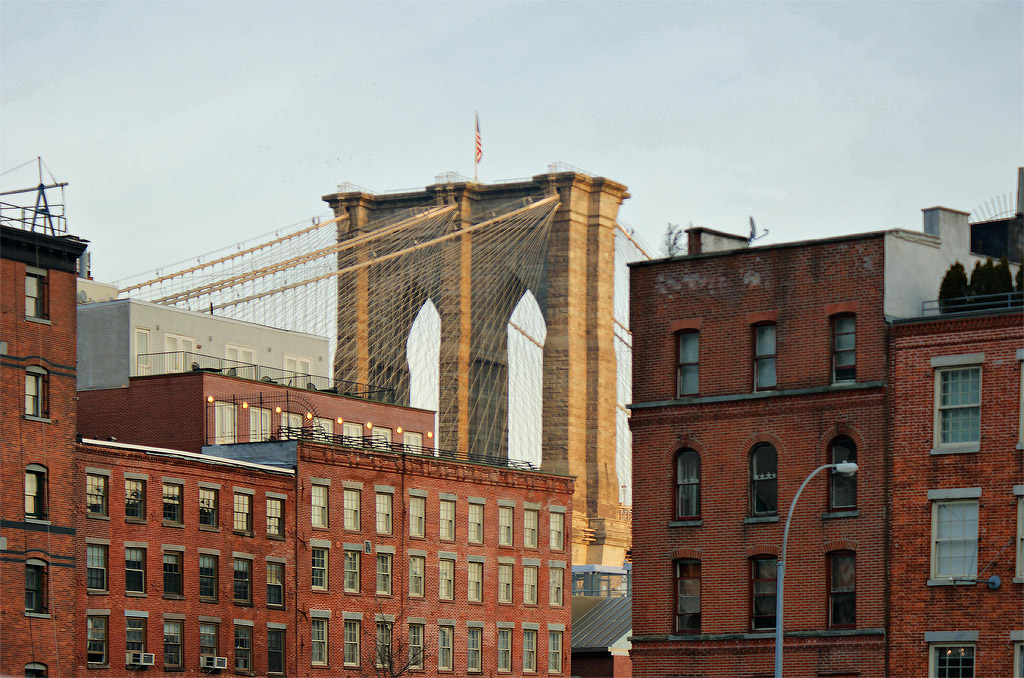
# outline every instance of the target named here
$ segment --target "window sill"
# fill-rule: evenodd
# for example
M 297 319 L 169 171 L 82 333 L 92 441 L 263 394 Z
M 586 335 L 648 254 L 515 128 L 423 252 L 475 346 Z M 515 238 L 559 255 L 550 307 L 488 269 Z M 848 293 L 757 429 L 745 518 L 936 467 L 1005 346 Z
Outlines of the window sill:
M 240 601 L 236 600 L 232 603 L 237 607 L 247 607 L 252 608 L 254 604 L 250 601 Z
M 87 519 L 107 521 L 111 521 L 109 515 L 95 514 L 91 513 L 87 513 L 86 516 Z
M 41 417 L 29 414 L 23 414 L 25 420 L 43 423 L 52 423 L 51 418 Z
M 33 316 L 25 316 L 25 321 L 35 323 L 52 326 L 52 321 L 46 318 L 42 318 Z
M 201 531 L 208 532 L 214 532 L 218 533 L 221 532 L 221 528 L 217 526 L 212 526 L 199 524 L 197 528 Z
M 286 610 L 286 606 L 283 604 L 269 604 L 268 603 L 267 608 L 271 610 Z
M 137 598 L 144 598 L 148 597 L 148 594 L 144 592 L 126 591 L 125 594 L 126 597 Z
M 1016 444 L 1016 450 L 1023 451 L 1024 451 L 1024 442 L 1023 442 Z
M 966 444 L 942 446 L 931 449 L 930 454 L 935 455 L 960 454 L 976 453 L 980 451 L 980 442 L 975 442 Z
M 210 603 L 215 604 L 219 603 L 219 599 L 211 597 L 200 597 L 199 600 L 203 603 Z
M 87 596 L 105 596 L 109 595 L 109 590 L 98 590 L 92 589 L 94 590 L 87 590 Z
M 775 523 L 780 521 L 778 514 L 773 516 L 758 516 L 748 517 L 744 518 L 744 523 L 747 524 L 772 523 Z
M 311 593 L 318 594 L 328 594 L 330 593 L 329 589 L 323 588 L 311 588 Z
M 25 518 L 25 522 L 34 524 L 43 525 L 50 525 L 52 524 L 50 520 L 36 517 L 26 516 Z
M 1012 583 L 1017 584 L 1024 584 L 1024 576 L 1016 576 L 1012 578 Z
M 162 522 L 162 526 L 167 527 L 182 529 L 184 528 L 184 524 L 180 522 L 175 521 L 171 521 L 164 519 Z
M 33 618 L 48 619 L 52 617 L 49 613 L 45 613 L 25 611 L 24 614 L 25 617 Z
M 860 513 L 858 509 L 853 510 L 837 511 L 826 512 L 822 514 L 822 519 L 828 519 L 851 518 L 859 517 Z
M 251 538 L 254 534 L 250 531 L 244 531 L 234 530 L 233 533 L 234 535 L 239 536 L 247 537 Z
M 87 664 L 87 670 L 106 670 L 110 668 L 110 664 Z
M 186 596 L 179 594 L 165 594 L 163 595 L 163 599 L 170 600 L 184 600 Z
M 927 582 L 927 586 L 931 587 L 944 586 L 973 586 L 977 583 L 974 581 L 975 577 L 969 577 L 965 575 L 961 578 L 955 580 L 947 578 L 939 579 L 929 579 Z
M 128 524 L 146 524 L 147 520 L 143 518 L 138 518 L 126 517 L 124 521 Z
M 703 526 L 703 518 L 694 518 L 696 519 L 675 520 L 669 521 L 668 526 L 671 527 L 688 527 Z
M 268 539 L 278 541 L 284 541 L 285 539 L 286 538 L 282 535 L 274 534 L 268 534 L 267 537 Z

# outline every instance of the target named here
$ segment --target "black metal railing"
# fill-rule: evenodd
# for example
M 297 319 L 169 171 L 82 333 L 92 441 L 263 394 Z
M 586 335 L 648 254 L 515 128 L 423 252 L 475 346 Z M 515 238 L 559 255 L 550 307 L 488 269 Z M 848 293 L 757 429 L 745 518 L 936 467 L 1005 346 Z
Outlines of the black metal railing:
M 394 389 L 344 380 L 337 380 L 322 376 L 247 363 L 188 351 L 173 351 L 169 352 L 141 354 L 137 356 L 135 375 L 140 376 L 194 372 L 209 372 L 261 382 L 336 394 L 387 403 L 394 403 Z
M 922 303 L 922 315 L 931 316 L 940 314 L 959 313 L 1005 309 L 1021 308 L 1024 304 L 1024 292 L 1018 291 L 931 300 Z

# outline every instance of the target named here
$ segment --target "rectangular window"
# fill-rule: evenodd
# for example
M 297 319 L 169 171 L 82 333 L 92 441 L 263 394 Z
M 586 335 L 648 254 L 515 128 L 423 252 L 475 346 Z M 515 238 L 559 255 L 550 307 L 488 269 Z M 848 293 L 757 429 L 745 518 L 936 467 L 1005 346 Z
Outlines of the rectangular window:
M 284 673 L 285 638 L 285 631 L 282 629 L 267 629 L 267 636 L 268 674 L 280 674 Z
M 200 599 L 212 600 L 216 600 L 218 596 L 218 557 L 214 555 L 203 554 L 199 556 L 199 571 L 198 575 L 199 583 L 199 593 Z
M 235 493 L 233 505 L 233 528 L 234 532 L 247 535 L 251 535 L 252 531 L 252 495 L 240 493 Z
M 438 670 L 451 671 L 454 663 L 452 655 L 453 649 L 452 644 L 453 642 L 454 628 L 450 626 L 438 626 Z
M 930 676 L 936 678 L 975 678 L 975 649 L 973 645 L 960 645 L 956 644 L 946 645 L 933 644 L 931 648 L 931 667 Z
M 179 597 L 183 595 L 182 566 L 182 554 L 179 552 L 168 552 L 164 551 L 162 555 L 163 573 L 163 589 L 165 597 Z
M 425 629 L 423 624 L 410 624 L 408 637 L 409 653 L 409 669 L 424 669 L 424 631 Z
M 523 603 L 529 605 L 536 605 L 538 601 L 538 566 L 527 565 L 523 567 Z
M 108 665 L 107 628 L 108 616 L 87 616 L 87 663 L 95 665 Z
M 936 371 L 936 427 L 939 446 L 980 442 L 981 381 L 981 367 L 975 366 L 961 368 L 941 369 Z
M 107 477 L 103 475 L 93 474 L 87 474 L 86 479 L 87 507 L 87 514 L 93 515 L 108 516 L 107 490 Z
M 107 546 L 101 545 L 89 544 L 87 547 L 87 589 L 97 591 L 107 591 Z
M 470 503 L 468 509 L 468 542 L 477 544 L 483 543 L 484 535 L 483 525 L 484 523 L 484 505 L 477 503 Z
M 218 490 L 211 488 L 199 488 L 199 525 L 202 527 L 216 528 L 219 524 L 218 517 Z
M 135 359 L 133 376 L 145 376 L 151 373 L 150 337 L 150 333 L 148 329 L 135 327 L 134 330 L 134 357 Z
M 376 505 L 376 528 L 377 534 L 388 535 L 392 533 L 392 520 L 393 494 L 378 492 L 376 495 L 375 507 Z
M 146 508 L 145 495 L 146 481 L 139 479 L 125 479 L 125 516 L 127 521 L 146 521 Z
M 678 357 L 677 370 L 677 396 L 698 394 L 699 388 L 699 333 L 695 331 L 678 333 L 677 353 Z
M 553 567 L 549 569 L 549 606 L 561 606 L 563 603 L 563 592 L 564 568 Z
M 359 447 L 363 446 L 364 428 L 362 423 L 344 421 L 342 426 L 343 444 L 351 446 Z
M 145 618 L 139 617 L 125 617 L 125 630 L 126 652 L 145 652 Z
M 550 673 L 561 673 L 562 669 L 562 631 L 549 631 L 548 669 Z
M 976 576 L 979 517 L 979 505 L 977 501 L 952 501 L 948 502 L 933 502 L 932 549 L 932 578 L 965 578 L 972 579 Z
M 46 601 L 45 565 L 41 564 L 27 563 L 25 570 L 25 613 L 45 614 L 47 610 Z
M 271 410 L 266 408 L 249 407 L 250 417 L 250 442 L 257 442 L 269 440 L 271 436 Z
M 215 402 L 214 413 L 215 424 L 214 431 L 215 435 L 214 444 L 231 444 L 237 442 L 236 437 L 237 428 L 236 425 L 236 408 L 234 403 L 226 402 Z
M 855 557 L 853 552 L 833 552 L 828 555 L 829 565 L 828 573 L 829 597 L 829 627 L 855 627 L 856 596 Z
M 847 382 L 856 380 L 856 320 L 854 314 L 832 317 L 832 350 L 833 382 Z
M 229 364 L 234 363 L 242 363 L 239 365 L 234 365 L 234 367 L 246 367 L 254 363 L 255 348 L 225 343 L 225 357 Z
M 512 546 L 514 537 L 514 508 L 510 506 L 499 506 L 498 512 L 499 524 L 499 546 Z
M 328 520 L 328 486 L 319 484 L 313 484 L 311 488 L 311 520 L 313 528 L 326 529 L 329 527 Z
M 27 518 L 42 520 L 46 518 L 46 472 L 44 467 L 32 464 L 25 472 L 25 514 Z
M 483 602 L 482 584 L 483 578 L 483 563 L 479 562 L 469 562 L 467 566 L 467 599 L 471 602 Z
M 163 483 L 163 522 L 178 525 L 183 524 L 182 499 L 182 486 L 178 484 L 168 483 Z
M 754 348 L 754 391 L 774 389 L 776 385 L 776 326 L 771 324 L 753 326 Z
M 200 657 L 207 656 L 215 657 L 219 655 L 218 649 L 219 645 L 218 639 L 219 633 L 219 625 L 216 623 L 200 623 L 199 628 L 199 651 Z
M 179 621 L 163 621 L 164 648 L 163 667 L 166 669 L 170 668 L 177 669 L 183 668 L 182 639 L 182 632 L 183 622 Z
M 313 618 L 311 621 L 311 664 L 324 666 L 328 664 L 327 644 L 327 630 L 328 620 L 323 618 Z
M 25 416 L 44 419 L 48 417 L 48 374 L 44 369 L 33 367 L 26 368 L 25 387 Z
M 777 560 L 775 556 L 758 556 L 750 559 L 751 573 L 751 628 L 756 631 L 761 630 L 770 630 L 775 628 L 776 593 L 776 576 Z
M 403 435 L 403 449 L 408 452 L 417 453 L 423 453 L 422 440 L 423 438 L 422 433 L 406 431 Z
M 234 558 L 234 577 L 233 582 L 234 602 L 239 603 L 252 603 L 252 560 L 241 558 Z
M 139 593 L 145 593 L 146 587 L 145 581 L 146 561 L 146 549 L 142 548 L 125 548 L 125 586 L 126 592 Z
M 477 673 L 482 670 L 481 652 L 482 638 L 482 629 L 478 627 L 471 627 L 467 629 L 467 672 Z
M 344 641 L 343 658 L 345 666 L 360 666 L 360 628 L 361 624 L 359 620 L 344 620 Z
M 280 607 L 284 605 L 284 563 L 267 563 L 267 606 Z
M 497 667 L 499 672 L 507 672 L 511 671 L 512 662 L 511 659 L 511 649 L 512 633 L 511 629 L 499 628 L 497 636 Z
M 27 268 L 25 280 L 25 318 L 47 319 L 47 276 L 45 270 Z
M 361 562 L 361 551 L 354 550 L 345 550 L 344 555 L 344 566 L 345 570 L 344 577 L 344 591 L 348 593 L 359 593 L 361 588 L 360 564 Z
M 447 559 L 441 559 L 439 562 L 439 598 L 442 600 L 454 600 L 454 583 L 455 561 Z
M 309 382 L 311 370 L 311 359 L 305 357 L 291 356 L 287 354 L 283 356 L 283 366 L 285 371 L 293 373 L 293 375 L 286 378 L 283 382 L 289 386 L 306 387 Z
M 392 441 L 392 429 L 384 427 L 374 427 L 371 432 L 371 436 L 372 446 L 380 448 L 387 449 Z
M 314 590 L 327 590 L 328 586 L 329 549 L 325 548 L 315 547 L 311 549 L 311 564 L 312 572 L 311 585 Z
M 524 547 L 534 549 L 538 547 L 539 513 L 536 509 L 528 509 L 524 511 L 524 522 L 523 537 Z
M 421 556 L 409 556 L 409 562 L 410 566 L 409 571 L 409 595 L 413 597 L 422 597 L 424 594 L 424 582 L 425 558 Z
M 234 636 L 235 640 L 234 647 L 235 670 L 239 672 L 249 672 L 252 668 L 252 627 L 235 625 L 234 630 Z
M 409 507 L 410 523 L 409 527 L 410 537 L 421 538 L 425 538 L 425 523 L 426 501 L 425 497 L 414 496 L 409 499 Z
M 389 675 L 392 664 L 392 623 L 382 620 L 376 622 L 376 666 L 385 670 L 385 675 Z
M 677 633 L 699 633 L 701 629 L 701 607 L 700 603 L 701 587 L 701 564 L 700 560 L 684 559 L 675 561 L 676 599 L 675 629 Z
M 346 488 L 343 493 L 344 511 L 344 526 L 346 530 L 357 531 L 361 529 L 360 511 L 361 495 L 360 490 L 356 489 Z
M 512 595 L 513 564 L 503 563 L 498 565 L 498 603 L 512 603 Z
M 455 539 L 455 509 L 456 503 L 452 500 L 440 500 L 440 507 L 439 535 L 441 540 L 452 541 Z
M 330 440 L 334 432 L 334 420 L 332 419 L 319 417 L 314 420 L 314 430 L 318 436 L 321 434 Z
M 267 497 L 266 502 L 267 536 L 273 538 L 284 538 L 284 500 L 279 498 Z
M 181 373 L 190 367 L 195 344 L 194 338 L 168 333 L 164 333 L 164 352 L 170 354 L 163 357 L 165 362 L 163 373 Z
M 283 436 L 287 439 L 297 439 L 301 436 L 303 425 L 303 416 L 299 413 L 285 412 L 281 414 L 281 424 L 283 431 Z
M 377 576 L 376 593 L 383 595 L 391 595 L 392 591 L 392 554 L 384 553 L 378 553 L 376 557 Z
M 523 631 L 523 672 L 530 673 L 536 672 L 537 664 L 537 650 L 536 646 L 537 640 L 537 630 L 527 629 Z
M 560 551 L 564 549 L 564 514 L 552 512 L 549 515 L 549 549 Z

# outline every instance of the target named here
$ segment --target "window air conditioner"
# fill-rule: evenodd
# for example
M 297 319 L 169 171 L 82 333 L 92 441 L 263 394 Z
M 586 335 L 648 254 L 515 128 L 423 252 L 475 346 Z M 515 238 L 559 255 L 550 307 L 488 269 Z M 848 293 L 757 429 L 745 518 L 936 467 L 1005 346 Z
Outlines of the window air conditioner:
M 126 655 L 126 665 L 150 666 L 155 665 L 155 653 L 133 652 L 128 652 Z
M 228 659 L 225 657 L 214 657 L 214 669 L 228 669 Z
M 201 655 L 200 658 L 200 667 L 203 669 L 216 669 L 216 657 L 208 655 Z

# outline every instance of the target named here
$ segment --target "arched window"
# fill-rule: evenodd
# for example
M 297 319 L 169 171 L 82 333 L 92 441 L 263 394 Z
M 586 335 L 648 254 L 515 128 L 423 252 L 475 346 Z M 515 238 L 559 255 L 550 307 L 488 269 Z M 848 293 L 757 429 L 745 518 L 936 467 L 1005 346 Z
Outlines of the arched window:
M 26 678 L 46 678 L 47 674 L 47 668 L 46 664 L 36 662 L 32 662 L 25 665 L 24 672 Z
M 835 511 L 852 510 L 856 508 L 856 474 L 846 475 L 838 473 L 833 469 L 830 474 L 829 493 L 829 510 Z M 854 443 L 849 437 L 841 436 L 832 441 L 829 448 L 829 463 L 857 462 L 856 448 Z
M 679 519 L 700 517 L 700 459 L 698 453 L 691 449 L 681 450 L 676 456 L 675 473 L 675 516 Z
M 771 444 L 763 443 L 753 447 L 750 458 L 750 508 L 752 516 L 777 515 L 777 454 L 775 449 Z
M 25 517 L 45 521 L 47 504 L 46 499 L 47 471 L 46 467 L 36 464 L 28 464 L 25 471 Z
M 679 633 L 699 633 L 701 628 L 701 607 L 700 603 L 701 573 L 701 561 L 693 559 L 679 559 L 674 562 L 675 571 L 676 591 L 675 631 Z

